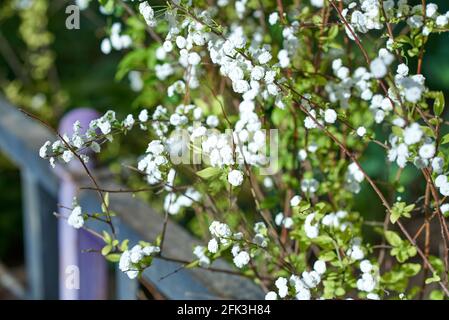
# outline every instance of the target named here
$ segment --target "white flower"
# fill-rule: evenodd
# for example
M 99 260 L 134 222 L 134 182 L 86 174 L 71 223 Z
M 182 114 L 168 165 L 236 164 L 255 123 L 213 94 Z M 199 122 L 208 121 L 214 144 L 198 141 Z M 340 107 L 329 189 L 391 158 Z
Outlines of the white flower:
M 324 118 L 327 123 L 335 123 L 335 122 L 337 118 L 337 113 L 332 109 L 327 109 L 324 114 Z
M 239 93 L 244 93 L 250 90 L 250 86 L 248 82 L 245 80 L 239 80 L 232 82 L 232 85 L 234 92 Z
M 404 77 L 408 75 L 409 71 L 409 69 L 407 65 L 403 63 L 399 65 L 398 64 L 397 70 L 398 71 L 396 71 L 398 75 Z
M 446 183 L 442 185 L 439 190 L 442 195 L 445 196 L 449 196 L 449 183 Z
M 218 117 L 214 115 L 209 115 L 211 116 L 208 116 L 206 120 L 206 124 L 210 127 L 214 128 L 218 126 L 219 125 L 219 121 Z
M 243 174 L 241 171 L 237 170 L 232 170 L 228 175 L 228 181 L 232 186 L 236 187 L 241 185 L 243 181 Z
M 435 173 L 441 173 L 443 170 L 444 162 L 443 158 L 439 157 L 434 157 L 431 162 L 432 168 Z
M 139 113 L 138 119 L 140 120 L 138 121 L 144 122 L 148 121 L 148 110 L 144 109 Z
M 126 250 L 127 251 L 123 252 L 120 258 L 119 265 L 119 269 L 127 275 L 130 279 L 134 279 L 138 276 L 138 272 L 132 264 L 130 256 L 130 251 Z
M 374 278 L 371 274 L 367 273 L 363 273 L 362 278 L 360 278 L 357 282 L 357 288 L 362 291 L 369 292 L 373 291 L 375 289 L 376 283 L 375 279 Z
M 205 254 L 205 248 L 201 246 L 196 246 L 194 249 L 193 254 L 198 258 L 200 266 L 205 268 L 209 266 L 210 264 L 210 260 Z
M 248 253 L 244 251 L 240 251 L 234 258 L 233 261 L 237 268 L 241 268 L 248 264 L 250 260 L 250 257 Z
M 447 176 L 443 175 L 439 175 L 435 180 L 435 185 L 439 188 L 440 188 L 444 185 L 448 183 L 448 179 Z
M 426 16 L 428 17 L 432 17 L 437 13 L 438 7 L 437 5 L 433 3 L 428 3 L 426 7 Z
M 258 60 L 260 64 L 265 64 L 269 62 L 272 58 L 272 56 L 268 51 L 264 51 L 258 56 Z
M 278 289 L 278 293 L 280 298 L 284 298 L 288 293 L 287 279 L 283 277 L 280 277 L 276 280 L 275 285 Z
M 309 289 L 304 287 L 301 288 L 301 289 L 297 291 L 296 299 L 297 298 L 299 300 L 310 300 L 311 298 L 311 294 Z
M 112 48 L 110 40 L 108 38 L 104 38 L 101 43 L 100 48 L 103 54 L 109 54 L 111 52 Z
M 293 207 L 298 206 L 302 198 L 300 197 L 302 196 L 296 195 L 292 197 L 290 201 L 290 205 Z
M 218 250 L 219 246 L 217 240 L 214 238 L 212 239 L 208 242 L 208 248 L 209 252 L 214 253 L 216 253 Z
M 360 262 L 360 269 L 363 273 L 367 273 L 372 272 L 370 271 L 374 268 L 373 267 L 370 261 L 368 260 L 364 260 Z
M 441 213 L 442 212 L 444 214 L 448 212 L 449 212 L 449 204 L 447 203 L 440 206 Z
M 290 59 L 288 53 L 288 51 L 284 49 L 283 49 L 278 52 L 278 56 L 279 64 L 281 68 L 286 68 L 288 67 L 290 63 Z
M 316 272 L 321 275 L 325 273 L 326 271 L 326 266 L 325 262 L 321 260 L 317 260 L 314 264 L 314 266 L 313 267 Z
M 304 283 L 307 287 L 311 289 L 314 288 L 321 282 L 321 278 L 318 272 L 314 271 L 309 271 L 311 272 L 304 271 L 302 274 L 302 278 Z
M 201 62 L 201 58 L 199 54 L 195 52 L 190 52 L 188 56 L 188 63 L 191 65 L 197 65 Z
M 318 8 L 322 8 L 324 5 L 324 0 L 311 0 L 311 5 Z
M 387 50 L 388 49 L 382 48 L 379 51 L 379 55 L 378 53 L 379 58 L 381 58 L 387 66 L 391 64 L 394 60 L 394 55 Z
M 312 213 L 308 215 L 305 220 L 304 227 L 306 234 L 307 237 L 310 238 L 314 238 L 318 237 L 319 233 L 319 229 L 318 224 L 316 221 L 314 225 L 312 225 L 313 218 L 314 220 L 315 215 L 316 214 Z
M 269 15 L 269 20 L 268 20 L 270 25 L 273 25 L 277 23 L 279 18 L 279 16 L 278 12 L 274 12 Z
M 286 217 L 283 221 L 283 225 L 286 229 L 290 229 L 293 225 L 293 219 L 290 217 Z
M 265 300 L 277 300 L 277 296 L 276 292 L 272 291 L 268 292 L 265 296 Z
M 350 257 L 355 260 L 360 260 L 364 258 L 364 254 L 362 248 L 358 245 L 353 245 L 347 252 Z
M 251 71 L 251 79 L 254 80 L 258 81 L 262 79 L 263 79 L 265 72 L 264 68 L 260 66 L 255 66 Z
M 68 150 L 67 150 L 63 152 L 62 157 L 63 161 L 67 163 L 71 161 L 72 160 L 74 155 L 72 151 Z
M 154 253 L 159 253 L 160 251 L 160 247 L 156 246 L 151 246 L 151 245 L 143 248 L 142 251 L 144 255 L 149 256 L 153 254 Z
M 423 132 L 418 123 L 414 123 L 404 129 L 404 142 L 408 145 L 412 145 L 418 143 L 421 139 L 423 135 Z
M 156 25 L 156 21 L 154 17 L 154 11 L 148 3 L 149 2 L 145 1 L 139 4 L 139 11 L 140 13 L 144 18 L 149 27 L 153 27 Z
M 435 153 L 435 145 L 433 144 L 425 144 L 420 147 L 419 152 L 420 157 L 424 159 L 429 159 L 433 157 Z
M 84 219 L 82 215 L 82 210 L 80 206 L 75 206 L 72 211 L 67 220 L 68 224 L 74 228 L 77 229 L 81 228 L 84 224 Z
M 221 223 L 218 221 L 213 221 L 210 226 L 209 229 L 210 232 L 212 236 L 220 239 L 223 238 L 229 238 L 231 235 L 232 234 L 230 229 L 229 226 L 223 223 Z
M 42 147 L 41 147 L 39 151 L 39 155 L 41 158 L 45 158 L 47 155 L 47 151 L 48 147 L 52 144 L 51 143 L 50 141 L 46 141 Z
M 420 29 L 423 24 L 423 19 L 422 15 L 416 15 L 409 17 L 407 20 L 407 24 L 412 28 L 418 29 L 419 27 Z
M 356 132 L 358 136 L 363 137 L 366 133 L 366 128 L 362 126 L 361 126 L 357 128 Z
M 438 27 L 442 27 L 446 26 L 449 22 L 449 21 L 448 17 L 444 15 L 441 15 L 437 17 L 435 22 Z
M 130 259 L 132 263 L 137 263 L 142 259 L 144 255 L 142 249 L 143 248 L 139 245 L 135 245 L 130 251 Z
M 133 115 L 129 114 L 126 118 L 123 123 L 123 125 L 126 129 L 131 130 L 135 122 L 134 117 L 133 119 Z
M 381 58 L 377 58 L 373 60 L 372 59 L 370 66 L 370 71 L 372 75 L 376 78 L 383 78 L 387 73 L 388 72 L 387 67 L 384 62 Z
M 378 294 L 374 293 L 369 293 L 367 296 L 368 299 L 373 300 L 379 300 L 380 298 Z

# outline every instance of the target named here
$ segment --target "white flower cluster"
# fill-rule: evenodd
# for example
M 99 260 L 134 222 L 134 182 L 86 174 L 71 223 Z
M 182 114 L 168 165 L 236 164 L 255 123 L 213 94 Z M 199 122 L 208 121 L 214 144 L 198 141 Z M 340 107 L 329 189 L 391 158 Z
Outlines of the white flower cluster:
M 400 96 L 405 99 L 406 102 L 416 103 L 420 101 L 423 94 L 425 90 L 425 77 L 419 74 L 418 75 L 408 76 L 408 68 L 407 70 L 400 65 L 398 68 L 398 72 L 395 78 L 396 87 L 399 91 Z M 398 100 L 392 94 L 392 99 Z M 399 70 L 400 67 L 403 70 Z
M 163 172 L 166 170 L 162 168 L 168 164 L 168 160 L 165 155 L 166 151 L 164 146 L 160 140 L 154 140 L 150 142 L 146 151 L 146 155 L 138 162 L 138 170 L 142 171 L 146 173 L 146 178 L 148 183 L 152 185 L 159 183 L 163 180 Z
M 313 194 L 317 192 L 319 187 L 319 183 L 316 179 L 310 178 L 312 179 L 303 179 L 301 182 L 301 191 L 307 194 Z
M 198 258 L 200 266 L 205 268 L 209 266 L 211 262 L 209 257 L 206 254 L 207 249 L 205 247 L 201 246 L 196 246 L 193 251 L 193 254 Z
M 183 208 L 187 208 L 191 207 L 194 202 L 198 202 L 201 198 L 201 194 L 193 188 L 189 187 L 184 194 L 178 195 L 173 192 L 167 194 L 164 200 L 164 208 L 169 214 L 174 215 L 178 214 Z
M 346 186 L 348 190 L 354 193 L 358 193 L 360 190 L 360 184 L 364 179 L 365 177 L 362 171 L 357 164 L 357 163 L 353 162 L 348 166 L 348 170 L 346 174 Z
M 352 27 L 354 32 L 366 33 L 370 30 L 376 29 L 379 30 L 383 28 L 383 25 L 381 21 L 381 13 L 380 2 L 376 0 L 364 0 L 360 2 L 360 8 L 353 10 L 351 14 L 350 19 L 346 18 Z M 356 2 L 352 2 L 347 9 L 342 10 L 342 14 L 345 18 L 351 9 L 355 9 L 357 5 Z M 383 1 L 384 7 L 386 9 L 390 8 L 394 5 L 394 1 L 389 0 Z M 346 29 L 348 37 L 354 40 L 352 33 Z
M 310 300 L 312 296 L 310 291 L 315 288 L 321 283 L 322 277 L 326 271 L 326 265 L 324 261 L 318 260 L 314 264 L 312 271 L 304 271 L 300 277 L 296 275 L 292 275 L 288 281 L 285 277 L 280 277 L 275 281 L 275 285 L 278 291 L 279 292 L 272 291 L 268 292 L 265 297 L 266 300 L 276 300 L 278 297 L 282 299 L 287 297 L 291 295 L 295 296 L 297 300 Z
M 322 225 L 326 226 L 333 229 L 337 229 L 343 232 L 347 229 L 352 227 L 352 223 L 345 221 L 343 221 L 348 215 L 347 211 L 341 210 L 339 210 L 339 211 L 326 214 L 321 220 Z
M 130 36 L 126 34 L 121 34 L 121 27 L 122 29 L 121 23 L 115 22 L 111 28 L 111 33 L 109 38 L 104 38 L 101 43 L 100 47 L 102 52 L 105 54 L 108 54 L 113 50 L 111 49 L 120 50 L 129 48 L 132 44 L 132 40 Z
M 228 177 L 228 181 L 231 185 L 235 187 L 240 186 L 243 182 L 244 179 L 243 174 L 241 171 L 237 170 L 233 170 L 229 172 Z
M 352 243 L 350 248 L 348 249 L 346 253 L 351 259 L 356 260 L 360 260 L 364 258 L 365 256 L 362 246 L 362 240 L 359 238 L 357 237 L 351 240 Z
M 448 179 L 446 175 L 438 175 L 435 180 L 435 185 L 439 190 L 439 191 L 444 197 L 449 196 L 449 184 Z M 442 206 L 441 209 L 442 211 Z
M 282 226 L 287 229 L 291 229 L 293 226 L 294 222 L 292 218 L 290 217 L 285 217 L 284 213 L 283 212 L 279 212 L 275 217 L 275 224 L 278 226 Z
M 147 1 L 144 1 L 139 4 L 139 10 L 140 14 L 144 17 L 146 24 L 151 27 L 155 27 L 156 25 L 156 21 L 154 15 L 154 11 Z
M 241 233 L 233 233 L 227 224 L 217 221 L 213 221 L 210 225 L 209 230 L 213 238 L 208 242 L 207 251 L 213 254 L 217 253 L 221 246 L 225 246 L 222 248 L 227 248 L 235 241 L 241 240 L 243 236 Z M 239 244 L 235 243 L 232 247 L 231 252 L 233 256 L 233 261 L 236 267 L 240 269 L 247 265 L 251 259 L 247 251 L 242 250 Z M 258 223 L 255 227 L 256 234 L 255 241 L 259 241 L 261 246 L 266 245 L 267 241 L 265 238 L 266 229 L 265 225 Z M 206 250 L 200 251 L 200 249 L 197 249 L 197 253 L 193 253 L 199 258 L 201 264 L 202 259 L 205 263 L 209 259 L 209 265 L 210 259 L 205 254 Z
M 423 9 L 422 5 L 418 5 L 411 7 L 406 5 L 406 1 L 402 0 L 400 2 L 404 3 L 401 8 L 401 12 L 404 16 L 408 15 L 407 24 L 413 29 L 417 29 L 422 28 L 422 32 L 424 36 L 428 36 L 432 31 L 433 24 L 438 28 L 442 28 L 447 26 L 449 21 L 449 11 L 444 14 L 438 13 L 438 5 L 429 2 L 426 6 L 426 16 L 424 20 L 423 13 Z M 424 21 L 426 23 L 424 26 Z
M 304 224 L 304 229 L 307 237 L 312 239 L 318 237 L 319 233 L 319 221 L 315 221 L 315 213 L 310 213 L 312 214 L 307 215 Z
M 393 63 L 394 59 L 394 55 L 384 48 L 383 48 L 379 50 L 378 57 L 371 61 L 370 66 L 370 71 L 373 76 L 378 79 L 382 78 L 386 76 L 388 72 L 388 67 Z
M 258 222 L 254 225 L 254 229 L 255 235 L 253 241 L 256 245 L 263 248 L 267 247 L 269 239 L 267 238 L 268 230 L 266 226 L 263 222 Z
M 380 298 L 376 293 L 373 293 L 377 285 L 377 279 L 378 275 L 377 275 L 374 267 L 369 260 L 364 260 L 360 262 L 360 269 L 362 272 L 361 278 L 357 279 L 357 286 L 358 290 L 363 291 L 368 293 L 367 297 L 368 299 L 377 300 Z
M 138 276 L 139 272 L 145 268 L 145 258 L 150 256 L 154 256 L 160 252 L 160 248 L 157 246 L 147 245 L 143 246 L 139 244 L 134 246 L 131 250 L 126 250 L 121 254 L 119 262 L 119 269 L 127 275 L 130 279 L 134 279 Z
M 425 137 L 424 132 L 419 124 L 415 122 L 404 128 L 403 132 L 402 143 L 401 138 L 392 134 L 389 139 L 390 141 L 391 147 L 388 153 L 388 160 L 392 162 L 396 161 L 397 165 L 402 168 L 404 168 L 412 153 L 408 148 L 416 148 L 413 146 L 423 141 L 423 142 L 417 149 L 417 155 L 413 161 L 416 167 L 420 169 L 427 167 L 431 165 L 434 172 L 439 173 L 443 170 L 444 160 L 440 157 L 435 157 L 436 147 L 432 139 Z M 397 126 L 403 125 L 403 122 L 396 121 Z
M 78 205 L 76 205 L 76 200 L 74 200 L 74 205 L 75 205 L 71 213 L 67 219 L 67 223 L 71 226 L 76 229 L 79 229 L 83 227 L 84 223 L 84 219 L 82 213 L 82 208 Z
M 363 100 L 368 101 L 372 98 L 373 94 L 372 89 L 373 85 L 371 79 L 373 78 L 370 72 L 364 67 L 358 67 L 351 75 L 348 67 L 344 66 L 341 59 L 335 59 L 332 63 L 333 74 L 340 80 L 338 82 L 330 81 L 325 85 L 325 89 L 328 94 L 329 98 L 332 103 L 339 103 L 340 107 L 345 108 L 349 107 L 349 99 L 354 95 L 359 97 Z

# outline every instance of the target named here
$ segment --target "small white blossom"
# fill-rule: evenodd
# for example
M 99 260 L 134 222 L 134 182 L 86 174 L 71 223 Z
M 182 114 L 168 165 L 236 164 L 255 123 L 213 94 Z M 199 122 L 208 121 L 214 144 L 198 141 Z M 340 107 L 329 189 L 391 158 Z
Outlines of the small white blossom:
M 240 251 L 234 258 L 233 261 L 237 268 L 241 268 L 248 264 L 250 260 L 250 257 L 248 253 L 244 251 Z
M 241 171 L 237 170 L 232 170 L 228 175 L 228 181 L 231 185 L 235 187 L 240 186 L 243 182 L 243 174 Z

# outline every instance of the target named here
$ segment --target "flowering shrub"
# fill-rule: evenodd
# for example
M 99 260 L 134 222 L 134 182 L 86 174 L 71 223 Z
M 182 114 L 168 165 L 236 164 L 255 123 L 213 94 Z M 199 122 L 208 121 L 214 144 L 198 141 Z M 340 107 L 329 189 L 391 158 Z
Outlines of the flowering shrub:
M 429 284 L 433 299 L 448 297 L 448 248 L 449 232 L 446 219 L 449 207 L 445 201 L 449 193 L 447 174 L 449 136 L 442 134 L 447 123 L 443 120 L 444 94 L 427 87 L 421 71 L 428 36 L 449 31 L 449 13 L 440 12 L 435 4 L 428 3 L 412 6 L 405 0 L 376 0 L 342 1 L 333 0 L 277 1 L 220 0 L 216 2 L 171 0 L 160 6 L 152 6 L 146 1 L 100 0 L 102 14 L 110 16 L 113 22 L 100 46 L 104 54 L 117 50 L 128 50 L 117 70 L 119 80 L 129 74 L 130 86 L 137 91 L 156 90 L 160 92 L 160 101 L 143 106 L 139 114 L 118 118 L 112 110 L 82 130 L 75 122 L 72 136 L 61 135 L 57 141 L 45 143 L 39 153 L 54 166 L 57 162 L 67 163 L 76 158 L 84 164 L 89 160 L 85 149 L 100 153 L 103 144 L 132 130 L 140 130 L 148 146 L 135 161 L 135 169 L 152 188 L 162 195 L 165 215 L 181 215 L 193 209 L 200 223 L 207 223 L 208 244 L 192 248 L 195 259 L 186 263 L 185 268 L 209 268 L 218 257 L 232 261 L 238 273 L 255 280 L 266 292 L 266 299 L 330 299 L 334 298 L 411 299 L 423 294 Z M 165 231 L 152 243 L 141 242 L 132 246 L 117 240 L 111 218 L 108 196 L 93 180 L 103 202 L 103 214 L 84 213 L 76 201 L 67 222 L 76 228 L 84 227 L 88 219 L 100 219 L 110 226 L 103 234 L 105 245 L 101 253 L 109 260 L 118 262 L 120 269 L 133 279 L 150 266 L 154 257 L 165 259 L 163 247 Z M 356 195 L 364 188 L 372 189 L 384 208 L 384 217 L 379 221 L 363 221 L 364 212 L 355 211 Z M 362 166 L 361 161 L 369 147 L 381 154 L 393 170 L 386 181 L 375 181 Z M 413 199 L 403 199 L 404 190 L 410 186 L 400 178 L 407 167 L 423 178 L 426 192 Z M 424 222 L 413 233 L 406 222 L 420 216 Z M 430 251 L 430 237 L 441 245 L 441 253 Z M 433 220 L 438 224 L 439 234 L 430 234 L 430 224 Z M 409 281 L 419 274 L 425 279 L 417 285 Z M 380 244 L 368 235 L 374 232 L 380 236 Z M 424 238 L 424 246 L 416 241 Z

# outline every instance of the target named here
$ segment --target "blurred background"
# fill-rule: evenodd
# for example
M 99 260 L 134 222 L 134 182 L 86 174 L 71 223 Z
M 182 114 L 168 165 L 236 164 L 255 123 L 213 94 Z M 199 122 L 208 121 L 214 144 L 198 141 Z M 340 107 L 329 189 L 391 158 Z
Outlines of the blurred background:
M 81 11 L 81 27 L 78 31 L 65 29 L 66 7 L 76 2 L 69 0 L 1 0 L 0 5 L 0 95 L 4 97 L 12 104 L 28 110 L 50 123 L 53 127 L 57 127 L 61 117 L 73 108 L 85 106 L 94 108 L 101 113 L 111 108 L 117 112 L 119 117 L 135 111 L 141 105 L 158 100 L 158 90 L 150 90 L 136 93 L 131 87 L 128 77 L 117 80 L 116 71 L 124 51 L 113 51 L 107 55 L 102 53 L 100 49 L 101 40 L 106 36 L 104 27 L 118 20 L 113 17 L 102 15 L 96 0 L 90 1 L 89 6 Z M 5 281 L 9 281 L 8 274 L 19 280 L 17 285 L 25 285 L 23 229 L 22 213 L 23 205 L 20 171 L 6 156 L 0 153 L 0 299 L 17 298 L 11 291 L 4 288 Z M 423 71 L 427 79 L 428 86 L 435 90 L 443 90 L 447 98 L 449 91 L 449 33 L 438 36 L 431 36 L 425 55 Z M 357 199 L 357 210 L 366 214 L 366 220 L 378 220 L 383 213 L 381 205 L 372 201 L 374 197 L 369 188 L 363 188 Z M 376 149 L 368 149 L 364 165 L 371 176 L 380 179 L 385 179 L 384 154 L 378 153 Z M 416 187 L 405 191 L 405 197 L 423 192 L 420 180 L 413 183 L 416 178 L 415 172 L 406 170 L 403 182 Z M 115 171 L 112 161 L 118 157 L 118 143 L 108 148 L 98 161 Z M 127 150 L 135 153 L 142 149 L 143 140 L 135 139 L 127 139 L 126 145 L 120 145 L 120 155 L 126 158 Z M 448 0 L 432 0 L 440 6 L 441 13 L 449 10 Z

